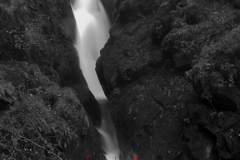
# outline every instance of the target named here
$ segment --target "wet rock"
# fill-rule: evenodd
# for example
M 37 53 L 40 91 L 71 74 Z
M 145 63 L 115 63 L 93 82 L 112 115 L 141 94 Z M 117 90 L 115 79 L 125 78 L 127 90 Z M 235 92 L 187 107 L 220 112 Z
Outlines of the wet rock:
M 31 0 L 25 0 L 20 2 L 4 2 L 0 3 L 1 7 L 2 19 L 0 22 L 1 27 L 0 32 L 2 39 L 0 43 L 1 52 L 0 53 L 0 59 L 4 61 L 10 61 L 14 60 L 35 63 L 40 67 L 41 71 L 53 81 L 58 83 L 61 86 L 80 86 L 78 88 L 82 88 L 83 92 L 87 93 L 87 99 L 96 99 L 89 93 L 86 82 L 79 67 L 79 61 L 76 49 L 74 47 L 73 43 L 75 23 L 71 7 L 69 1 L 60 1 L 62 2 L 55 1 L 43 2 Z M 93 116 L 99 123 L 100 119 L 99 105 L 96 104 L 95 100 L 91 100 L 91 107 L 97 109 Z M 79 89 L 75 92 L 81 92 Z M 93 120 L 95 125 L 95 120 Z
M 99 125 L 101 120 L 100 109 L 96 100 L 88 88 L 85 80 L 79 67 L 79 61 L 77 52 L 73 45 L 73 41 L 75 33 L 75 22 L 70 4 L 70 1 L 50 1 L 23 0 L 19 1 L 0 1 L 0 33 L 1 37 L 0 46 L 0 58 L 1 62 L 0 77 L 0 90 L 1 118 L 8 121 L 8 118 L 16 120 L 16 124 L 12 121 L 11 128 L 5 123 L 2 125 L 11 130 L 1 130 L 1 137 L 4 135 L 11 135 L 17 131 L 18 135 L 24 136 L 23 134 L 27 135 L 26 138 L 48 150 L 46 151 L 37 148 L 37 156 L 42 154 L 46 157 L 59 158 L 51 152 L 58 153 L 62 153 L 58 156 L 66 156 L 72 159 L 86 158 L 85 155 L 93 155 L 88 159 L 96 159 L 100 157 L 102 151 L 96 143 L 99 135 L 94 128 L 95 125 Z M 19 138 L 11 139 L 8 144 L 2 142 L 0 152 L 9 156 L 13 153 L 17 153 L 12 157 L 21 155 L 14 150 L 14 147 L 24 149 L 26 140 Z M 44 143 L 45 139 L 37 141 L 34 140 L 38 134 L 26 118 L 20 113 L 22 105 L 27 114 L 36 126 L 41 128 L 42 133 L 38 130 L 41 136 L 54 137 L 45 140 L 49 143 Z M 40 159 L 27 153 L 15 159 Z M 32 151 L 36 146 L 29 144 Z M 30 132 L 34 133 L 32 138 Z M 16 142 L 21 146 L 16 146 Z M 93 156 L 94 152 L 96 157 Z
M 0 129 L 1 139 L 1 143 L 0 150 L 2 158 L 5 156 L 9 156 L 22 158 L 31 157 L 31 159 L 38 159 L 42 156 L 52 158 L 56 157 L 76 159 L 81 158 L 85 158 L 85 156 L 100 150 L 99 147 L 97 150 L 96 143 L 93 139 L 93 134 L 96 134 L 96 130 L 93 129 L 93 125 L 87 115 L 83 106 L 77 97 L 75 92 L 70 88 L 62 88 L 57 84 L 49 80 L 49 78 L 43 75 L 37 65 L 24 62 L 19 62 L 13 61 L 9 63 L 5 62 L 0 62 L 0 69 L 2 74 L 1 79 L 1 100 L 9 104 L 8 108 L 3 109 L 1 104 L 1 125 Z M 8 142 L 3 139 L 8 137 Z M 101 154 L 96 155 L 100 158 Z M 20 152 L 28 152 L 24 154 Z M 89 145 L 88 149 L 85 148 Z
M 110 39 L 101 51 L 101 56 L 98 60 L 96 69 L 99 79 L 110 102 L 110 107 L 117 132 L 121 151 L 127 157 L 130 151 L 136 154 L 143 159 L 188 160 L 202 160 L 239 159 L 238 139 L 239 127 L 238 123 L 239 115 L 238 64 L 239 58 L 238 54 L 239 48 L 238 42 L 239 28 L 239 11 L 233 8 L 233 2 L 226 5 L 222 2 L 213 3 L 209 1 L 187 1 L 183 0 L 175 1 L 137 1 L 115 1 L 114 21 L 110 31 Z

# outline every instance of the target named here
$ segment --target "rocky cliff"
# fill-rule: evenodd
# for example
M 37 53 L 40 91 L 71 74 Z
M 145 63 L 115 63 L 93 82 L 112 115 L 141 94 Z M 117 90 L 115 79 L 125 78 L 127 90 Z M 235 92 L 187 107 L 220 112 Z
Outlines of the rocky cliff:
M 110 38 L 105 46 L 101 51 L 101 56 L 98 60 L 96 71 L 106 94 L 111 103 L 110 108 L 117 130 L 121 150 L 125 159 L 130 154 L 137 154 L 139 159 L 160 160 L 240 160 L 240 128 L 239 124 L 240 116 L 239 85 L 240 61 L 239 57 L 240 45 L 240 2 L 236 0 L 229 1 L 219 0 L 212 1 L 206 0 L 114 0 L 113 24 L 110 30 Z
M 74 159 L 72 160 L 84 159 L 89 155 L 91 156 L 87 159 L 96 159 L 102 157 L 102 151 L 99 146 L 97 139 L 98 135 L 94 125 L 100 125 L 100 109 L 97 102 L 89 90 L 84 78 L 79 67 L 78 55 L 73 44 L 75 23 L 69 0 L 46 0 L 42 1 L 36 0 L 2 0 L 0 3 L 0 33 L 1 37 L 0 44 L 0 135 L 0 159 L 12 160 L 41 159 Z

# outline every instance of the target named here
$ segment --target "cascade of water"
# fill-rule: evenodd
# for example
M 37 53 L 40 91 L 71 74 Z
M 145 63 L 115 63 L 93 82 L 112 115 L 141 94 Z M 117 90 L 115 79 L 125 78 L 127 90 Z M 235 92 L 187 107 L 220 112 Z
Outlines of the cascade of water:
M 72 7 L 74 15 L 76 20 L 77 28 L 76 42 L 75 45 L 78 51 L 80 59 L 80 65 L 81 69 L 90 89 L 96 98 L 98 100 L 102 110 L 102 122 L 100 128 L 97 129 L 101 135 L 103 139 L 103 149 L 105 150 L 107 159 L 110 160 L 114 160 L 115 157 L 119 160 L 119 153 L 120 153 L 117 139 L 114 126 L 112 120 L 111 120 L 109 111 L 106 108 L 106 102 L 107 100 L 104 94 L 95 71 L 95 64 L 97 59 L 100 55 L 100 50 L 104 45 L 109 37 L 108 32 L 110 28 L 110 23 L 107 17 L 107 15 L 100 1 L 101 0 L 76 0 Z

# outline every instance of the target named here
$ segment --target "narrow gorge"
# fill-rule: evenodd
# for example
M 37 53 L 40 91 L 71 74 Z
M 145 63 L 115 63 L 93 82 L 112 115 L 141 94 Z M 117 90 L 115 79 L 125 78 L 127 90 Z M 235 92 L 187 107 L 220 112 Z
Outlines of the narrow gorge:
M 119 159 L 120 150 L 119 149 L 118 142 L 114 125 L 107 107 L 108 102 L 104 94 L 96 73 L 95 70 L 95 66 L 97 58 L 99 58 L 101 49 L 107 41 L 109 37 L 110 22 L 108 18 L 107 14 L 100 0 L 79 0 L 74 2 L 73 7 L 72 5 L 74 15 L 77 23 L 76 40 L 75 45 L 77 49 L 80 62 L 80 67 L 87 82 L 90 90 L 98 101 L 101 109 L 101 122 L 100 126 L 96 126 L 98 131 L 101 136 L 101 145 L 105 152 L 106 159 Z
M 0 156 L 0 160 L 102 160 L 106 159 L 111 160 L 150 160 L 240 160 L 240 96 L 239 92 L 240 76 L 240 0 L 40 0 L 0 0 Z

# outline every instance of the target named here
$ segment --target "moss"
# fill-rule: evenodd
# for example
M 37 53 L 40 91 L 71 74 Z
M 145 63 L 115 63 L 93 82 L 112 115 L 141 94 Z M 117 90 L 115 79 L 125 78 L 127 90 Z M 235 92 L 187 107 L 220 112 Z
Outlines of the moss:
M 76 50 L 74 49 L 72 31 L 74 27 L 70 20 L 74 21 L 73 14 L 71 10 L 71 7 L 68 1 L 46 1 L 22 0 L 17 2 L 11 1 L 7 3 L 0 3 L 0 8 L 2 20 L 0 22 L 1 27 L 0 32 L 3 40 L 0 42 L 1 54 L 1 59 L 5 61 L 9 61 L 13 60 L 33 62 L 37 64 L 46 71 L 46 69 L 51 70 L 59 75 L 59 82 L 61 85 L 74 84 L 85 82 L 81 74 Z
M 132 12 L 127 12 L 127 21 L 115 20 L 110 31 L 111 37 L 101 52 L 101 57 L 98 61 L 97 72 L 108 96 L 112 104 L 111 109 L 118 133 L 121 139 L 120 148 L 126 155 L 132 147 L 138 155 L 144 159 L 171 159 L 201 159 L 206 156 L 207 147 L 209 159 L 239 159 L 239 154 L 233 150 L 237 151 L 239 139 L 236 139 L 239 128 L 238 124 L 240 103 L 239 88 L 239 35 L 240 13 L 233 4 L 234 1 L 182 0 L 134 1 L 130 3 Z M 227 125 L 229 121 L 235 130 L 231 131 L 221 126 Z M 221 115 L 232 115 L 221 122 Z M 232 143 L 229 137 L 233 138 L 236 142 Z M 197 130 L 193 133 L 187 129 Z
M 0 132 L 1 137 L 0 142 L 0 155 L 1 159 L 37 159 L 57 159 L 64 158 L 66 159 L 70 156 L 66 154 L 66 150 L 73 141 L 76 144 L 80 142 L 82 138 L 84 138 L 89 130 L 90 123 L 82 106 L 72 89 L 68 88 L 61 88 L 56 84 L 52 82 L 42 74 L 39 68 L 35 65 L 31 65 L 26 63 L 13 62 L 11 63 L 4 63 L 0 65 L 1 70 L 3 74 L 0 81 L 0 100 L 9 104 L 7 109 L 3 109 L 1 105 Z M 12 84 L 7 83 L 12 80 Z M 73 149 L 72 152 L 76 152 Z
M 200 55 L 200 56 L 195 59 L 194 65 L 192 69 L 188 73 L 189 77 L 191 77 L 195 86 L 196 86 L 197 91 L 201 93 L 206 98 L 210 100 L 214 100 L 214 96 L 222 95 L 220 97 L 228 97 L 234 101 L 234 99 L 230 93 L 234 92 L 236 86 L 239 86 L 239 70 L 240 64 L 238 52 L 240 51 L 240 47 L 238 43 L 240 39 L 239 32 L 239 27 L 237 27 L 232 30 L 224 35 L 217 41 L 208 46 L 204 46 Z

